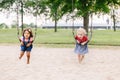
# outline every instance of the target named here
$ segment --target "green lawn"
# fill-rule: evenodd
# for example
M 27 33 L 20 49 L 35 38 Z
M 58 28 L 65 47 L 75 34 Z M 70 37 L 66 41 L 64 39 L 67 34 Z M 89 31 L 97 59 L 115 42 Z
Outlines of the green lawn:
M 58 29 L 58 32 L 54 32 L 54 30 L 52 29 L 39 29 L 38 27 L 37 32 L 37 34 L 36 39 L 34 43 L 37 44 L 48 45 L 52 44 L 51 45 L 55 44 L 56 46 L 59 45 L 64 46 L 69 45 L 73 45 L 75 41 L 74 40 L 72 33 L 72 30 L 70 29 Z M 119 30 L 115 32 L 110 30 L 95 30 L 94 29 L 92 38 L 89 44 L 90 45 L 106 45 L 111 46 L 109 45 L 114 46 L 120 46 L 120 32 Z M 18 39 L 17 38 L 17 30 L 15 29 L 0 29 L 0 43 L 7 44 L 5 43 L 15 44 L 19 43 Z
M 120 30 L 119 30 L 115 32 L 111 30 L 95 30 L 93 33 L 93 37 L 90 44 L 97 45 L 107 45 L 110 46 L 108 45 L 115 46 L 120 46 Z

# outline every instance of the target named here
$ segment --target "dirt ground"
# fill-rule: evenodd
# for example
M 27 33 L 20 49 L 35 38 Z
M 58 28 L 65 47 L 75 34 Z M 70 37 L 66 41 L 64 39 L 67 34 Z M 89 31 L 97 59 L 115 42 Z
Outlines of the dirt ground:
M 7 46 L 1 45 L 0 48 L 0 80 L 120 80 L 120 47 L 96 48 L 89 48 L 89 53 L 87 54 L 86 55 L 84 60 L 82 64 L 79 64 L 77 60 L 77 56 L 74 52 L 74 49 L 72 48 L 54 48 L 38 47 L 34 47 L 31 53 L 31 57 L 30 64 L 26 64 L 26 56 L 25 54 L 21 60 L 18 59 L 20 49 L 18 45 L 16 45 L 10 46 L 12 45 Z

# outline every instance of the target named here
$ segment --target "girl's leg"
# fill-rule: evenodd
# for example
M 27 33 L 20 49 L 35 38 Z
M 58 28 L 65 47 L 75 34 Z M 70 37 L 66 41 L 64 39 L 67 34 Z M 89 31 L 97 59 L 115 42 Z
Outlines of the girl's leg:
M 78 60 L 80 64 L 81 62 L 81 56 L 82 55 L 78 54 Z
M 80 64 L 84 58 L 84 55 L 78 54 L 78 60 Z
M 19 59 L 21 59 L 23 57 L 24 53 L 24 51 L 21 51 Z
M 83 61 L 84 57 L 84 55 L 81 55 L 81 63 Z
M 28 51 L 26 52 L 27 60 L 27 64 L 31 63 L 30 62 L 30 51 Z

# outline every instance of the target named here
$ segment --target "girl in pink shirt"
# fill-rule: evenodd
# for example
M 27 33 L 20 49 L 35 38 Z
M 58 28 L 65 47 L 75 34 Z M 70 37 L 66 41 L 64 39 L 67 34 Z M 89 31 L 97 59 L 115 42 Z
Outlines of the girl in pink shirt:
M 19 40 L 20 40 L 21 46 L 21 50 L 19 58 L 20 60 L 22 58 L 25 52 L 26 52 L 27 60 L 27 64 L 31 63 L 30 62 L 30 53 L 32 49 L 33 45 L 32 46 L 33 41 L 33 37 L 32 30 L 29 28 L 25 29 L 24 30 L 22 36 Z

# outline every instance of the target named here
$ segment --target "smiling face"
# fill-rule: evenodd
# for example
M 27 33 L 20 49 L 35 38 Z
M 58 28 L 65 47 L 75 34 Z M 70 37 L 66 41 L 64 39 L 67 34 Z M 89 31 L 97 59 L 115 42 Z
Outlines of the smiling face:
M 26 30 L 24 33 L 24 36 L 27 40 L 30 36 L 30 32 Z

